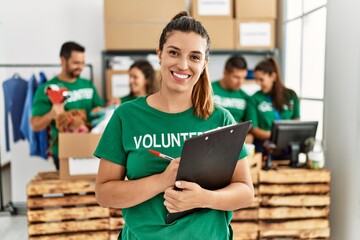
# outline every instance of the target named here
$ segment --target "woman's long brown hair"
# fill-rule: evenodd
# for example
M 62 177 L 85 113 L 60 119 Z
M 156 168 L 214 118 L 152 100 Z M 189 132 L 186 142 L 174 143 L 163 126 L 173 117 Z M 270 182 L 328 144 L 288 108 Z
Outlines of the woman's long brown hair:
M 270 93 L 274 107 L 280 112 L 284 112 L 284 108 L 283 106 L 284 104 L 290 107 L 290 102 L 291 96 L 296 95 L 294 91 L 290 89 L 285 87 L 282 80 L 280 69 L 278 64 L 274 58 L 268 58 L 263 60 L 255 66 L 254 72 L 259 71 L 260 71 L 266 74 L 271 75 L 274 73 L 276 74 L 277 78 L 273 85 L 272 89 Z
M 175 16 L 173 18 L 167 25 L 163 30 L 159 42 L 159 48 L 161 52 L 169 34 L 174 31 L 187 32 L 193 32 L 198 34 L 207 41 L 207 46 L 205 54 L 206 61 L 209 59 L 210 43 L 210 38 L 206 30 L 199 21 L 197 21 L 189 16 L 189 15 L 186 11 L 182 11 Z M 205 67 L 196 84 L 194 85 L 192 95 L 192 102 L 194 106 L 194 111 L 195 115 L 201 118 L 206 119 L 212 114 L 214 110 L 214 106 L 212 96 L 212 92 L 211 83 L 208 72 L 207 67 Z

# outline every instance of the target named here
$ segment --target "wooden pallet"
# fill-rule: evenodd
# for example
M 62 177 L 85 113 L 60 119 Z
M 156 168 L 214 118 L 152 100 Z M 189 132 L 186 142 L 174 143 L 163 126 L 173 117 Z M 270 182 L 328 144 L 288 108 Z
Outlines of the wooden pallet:
M 255 200 L 250 207 L 235 211 L 231 224 L 234 232 L 234 240 L 271 239 L 329 239 L 330 235 L 329 220 L 328 220 L 330 205 L 330 173 L 325 170 L 291 169 L 278 166 L 275 170 L 261 171 L 261 155 L 257 154 L 249 159 L 249 165 L 255 188 Z M 120 210 L 101 208 L 97 203 L 95 197 L 95 182 L 90 180 L 59 180 L 57 172 L 38 173 L 27 187 L 28 224 L 29 240 L 37 240 L 74 239 L 78 240 L 93 239 L 116 240 L 120 231 L 125 223 Z
M 250 170 L 251 175 L 253 182 L 254 185 L 257 186 L 259 182 L 259 173 L 261 169 L 262 165 L 262 155 L 259 153 L 257 153 L 253 156 L 249 156 L 248 159 Z
M 241 209 L 234 212 L 231 224 L 234 232 L 234 240 L 243 240 L 258 239 L 259 226 L 258 221 L 258 212 L 261 200 L 258 189 L 259 173 L 261 169 L 262 157 L 259 153 L 253 156 L 249 156 L 248 158 L 250 170 L 254 186 L 255 194 L 255 199 L 249 208 Z
M 27 209 L 28 229 L 29 239 L 36 240 L 69 239 L 104 239 L 109 240 L 109 221 L 110 209 L 100 207 L 97 203 L 95 196 L 95 182 L 88 180 L 59 180 L 58 172 L 47 172 L 45 173 L 39 173 L 27 186 Z
M 326 239 L 330 237 L 329 219 L 330 201 L 330 172 L 326 170 L 292 169 L 278 165 L 275 170 L 261 171 L 259 175 L 259 192 L 261 196 L 260 208 L 258 213 L 259 221 L 259 238 L 262 239 L 290 239 L 294 238 L 299 239 Z

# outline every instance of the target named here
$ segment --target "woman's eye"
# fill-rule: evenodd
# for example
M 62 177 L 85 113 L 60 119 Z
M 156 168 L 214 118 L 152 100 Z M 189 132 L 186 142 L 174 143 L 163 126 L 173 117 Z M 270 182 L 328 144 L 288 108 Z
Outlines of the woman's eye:
M 178 52 L 177 52 L 174 50 L 170 50 L 169 53 L 170 55 L 177 56 L 179 55 Z
M 191 55 L 191 59 L 196 61 L 200 61 L 201 59 L 201 57 L 197 55 L 193 55 L 192 57 Z

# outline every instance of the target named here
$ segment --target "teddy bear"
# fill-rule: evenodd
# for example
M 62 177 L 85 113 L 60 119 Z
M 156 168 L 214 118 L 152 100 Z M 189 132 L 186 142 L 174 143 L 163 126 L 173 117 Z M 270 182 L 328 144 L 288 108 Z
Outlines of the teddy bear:
M 85 110 L 79 109 L 74 109 L 64 112 L 57 116 L 55 120 L 56 124 L 57 129 L 58 128 L 59 132 L 66 132 L 81 133 L 85 133 L 89 132 L 89 129 L 86 122 L 87 116 L 87 114 Z

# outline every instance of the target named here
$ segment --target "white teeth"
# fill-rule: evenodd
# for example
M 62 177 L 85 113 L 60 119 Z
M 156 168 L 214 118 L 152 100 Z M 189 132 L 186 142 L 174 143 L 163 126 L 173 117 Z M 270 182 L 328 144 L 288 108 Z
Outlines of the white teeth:
M 178 74 L 178 73 L 173 72 L 174 76 L 175 76 L 182 79 L 186 79 L 190 76 L 188 75 Z

